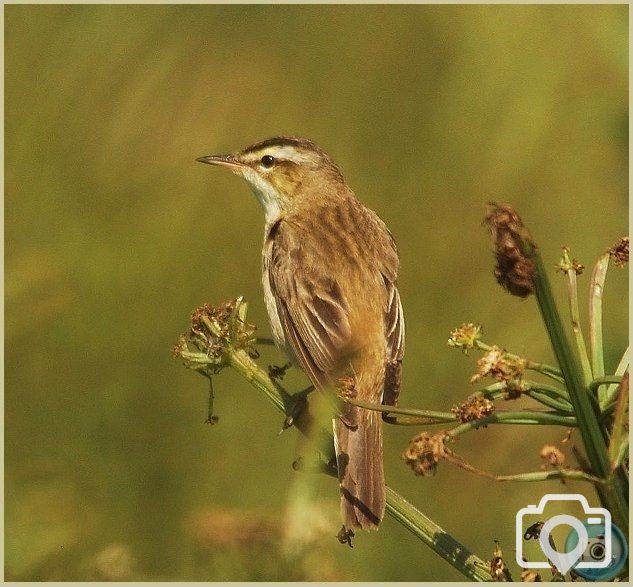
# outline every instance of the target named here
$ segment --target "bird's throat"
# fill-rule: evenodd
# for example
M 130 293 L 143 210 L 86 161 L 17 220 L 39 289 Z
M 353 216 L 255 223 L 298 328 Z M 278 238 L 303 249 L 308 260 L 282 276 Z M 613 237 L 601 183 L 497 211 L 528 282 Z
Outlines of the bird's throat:
M 282 201 L 281 196 L 276 188 L 270 183 L 253 171 L 247 168 L 244 173 L 244 177 L 248 182 L 253 192 L 262 206 L 264 211 L 266 226 L 270 227 L 281 217 L 282 209 L 281 203 Z

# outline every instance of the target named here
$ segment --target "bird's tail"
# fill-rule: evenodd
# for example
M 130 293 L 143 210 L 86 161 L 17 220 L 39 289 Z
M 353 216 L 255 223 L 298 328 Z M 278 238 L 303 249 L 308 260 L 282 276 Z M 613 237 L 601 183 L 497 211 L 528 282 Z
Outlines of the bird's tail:
M 376 529 L 383 518 L 385 507 L 385 486 L 383 464 L 382 418 L 379 412 L 368 410 L 347 404 L 345 414 L 334 419 L 334 435 L 341 496 L 341 513 L 346 529 Z

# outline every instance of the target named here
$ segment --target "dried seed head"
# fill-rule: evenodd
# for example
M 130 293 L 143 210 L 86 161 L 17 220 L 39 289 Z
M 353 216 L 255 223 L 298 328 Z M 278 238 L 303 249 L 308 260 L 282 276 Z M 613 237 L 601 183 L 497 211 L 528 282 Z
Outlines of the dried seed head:
M 540 452 L 540 457 L 545 460 L 546 464 L 558 469 L 565 464 L 565 456 L 560 449 L 552 445 L 544 445 Z
M 526 297 L 534 292 L 535 287 L 534 282 L 536 271 L 534 262 L 530 255 L 526 252 L 526 248 L 532 249 L 536 247 L 529 232 L 523 223 L 522 219 L 510 205 L 490 203 L 490 208 L 484 220 L 490 229 L 494 239 L 495 253 L 497 264 L 494 273 L 497 280 L 503 287 L 513 295 L 521 297 Z
M 495 548 L 492 559 L 488 561 L 490 573 L 493 581 L 498 582 L 503 582 L 512 581 L 511 574 L 504 561 L 502 551 L 498 542 L 495 540 Z
M 448 340 L 448 345 L 462 349 L 465 354 L 467 353 L 468 349 L 474 348 L 476 340 L 478 340 L 481 336 L 482 329 L 481 325 L 476 325 L 472 323 L 463 323 L 460 327 L 452 331 Z
M 615 265 L 619 267 L 623 267 L 629 260 L 629 236 L 621 238 L 613 247 L 611 247 L 608 251 Z
M 255 340 L 254 336 L 256 328 L 245 321 L 247 304 L 243 297 L 238 297 L 237 299 L 228 301 L 217 306 L 205 304 L 192 312 L 190 336 L 194 340 L 208 346 L 209 355 L 220 354 L 224 353 L 224 347 L 228 342 L 235 347 L 243 349 L 249 353 L 258 355 L 254 346 Z
M 472 376 L 470 382 L 475 383 L 484 377 L 491 377 L 497 380 L 510 383 L 520 380 L 527 365 L 527 363 L 524 359 L 508 357 L 503 349 L 497 346 L 493 346 L 485 355 L 478 360 L 477 365 L 477 373 Z
M 521 396 L 523 392 L 528 386 L 523 383 L 521 379 L 512 379 L 507 381 L 506 387 L 504 393 L 504 400 L 512 400 L 517 399 Z
M 187 347 L 186 338 L 184 335 L 180 335 L 177 342 L 172 348 L 172 353 L 174 357 L 178 358 L 182 356 L 182 352 L 188 350 Z
M 215 307 L 208 304 L 199 307 L 192 313 L 189 331 L 180 337 L 173 349 L 174 354 L 183 360 L 186 366 L 208 375 L 218 374 L 229 362 L 229 348 L 242 350 L 254 359 L 258 354 L 255 344 L 255 327 L 246 322 L 246 316 L 247 304 L 243 297 L 238 298 Z
M 493 413 L 495 408 L 494 403 L 482 395 L 468 397 L 462 404 L 454 405 L 451 410 L 461 422 L 468 422 L 480 419 Z
M 434 475 L 439 461 L 443 458 L 446 453 L 445 441 L 448 439 L 448 435 L 445 431 L 441 431 L 434 435 L 427 432 L 422 432 L 412 439 L 409 444 L 402 457 L 412 469 L 416 475 L 429 476 Z
M 542 580 L 540 574 L 533 570 L 524 570 L 521 574 L 521 582 L 541 582 Z

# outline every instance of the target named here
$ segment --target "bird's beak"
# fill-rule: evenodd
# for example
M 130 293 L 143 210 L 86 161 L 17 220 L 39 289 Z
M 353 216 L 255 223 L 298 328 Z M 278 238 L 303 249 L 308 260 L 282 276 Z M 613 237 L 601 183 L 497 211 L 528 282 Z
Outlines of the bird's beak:
M 233 171 L 237 171 L 245 165 L 235 159 L 233 155 L 211 155 L 197 158 L 196 161 L 212 165 L 217 165 L 227 167 Z

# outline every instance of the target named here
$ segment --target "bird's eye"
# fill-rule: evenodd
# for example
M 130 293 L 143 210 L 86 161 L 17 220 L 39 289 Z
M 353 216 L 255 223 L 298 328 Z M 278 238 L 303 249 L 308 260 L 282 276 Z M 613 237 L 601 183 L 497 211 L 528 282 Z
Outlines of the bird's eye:
M 261 158 L 261 162 L 262 166 L 268 169 L 272 167 L 273 166 L 275 162 L 275 158 L 269 155 L 265 155 Z

